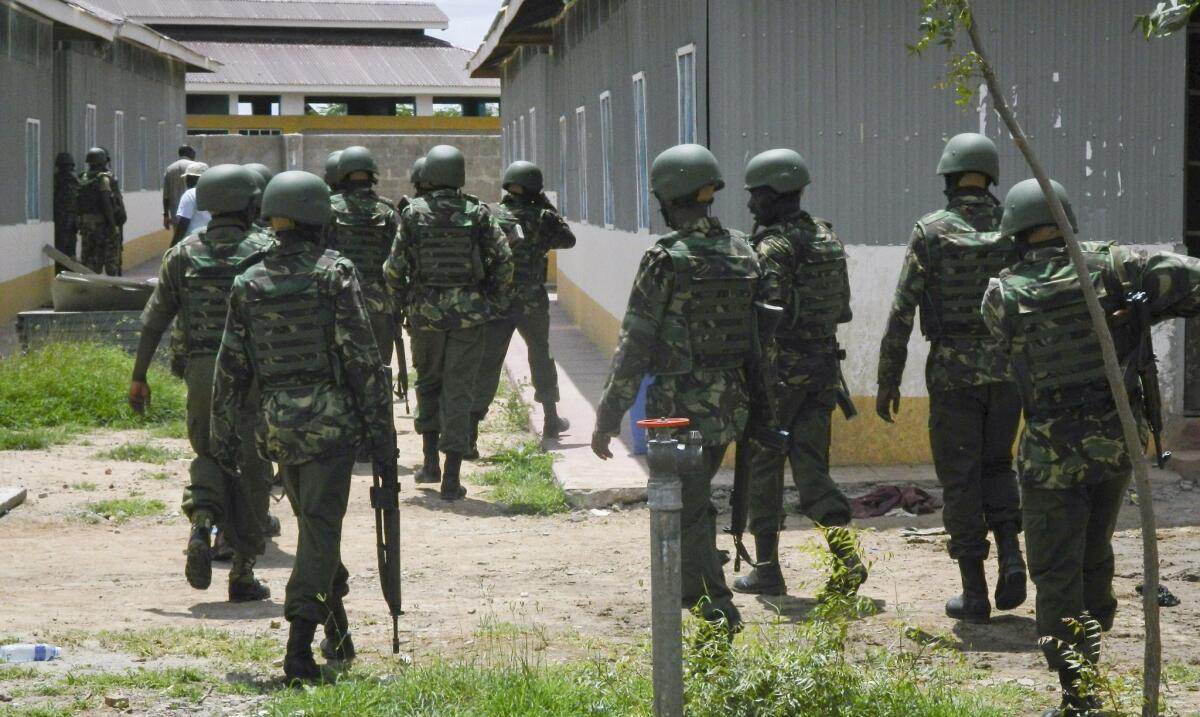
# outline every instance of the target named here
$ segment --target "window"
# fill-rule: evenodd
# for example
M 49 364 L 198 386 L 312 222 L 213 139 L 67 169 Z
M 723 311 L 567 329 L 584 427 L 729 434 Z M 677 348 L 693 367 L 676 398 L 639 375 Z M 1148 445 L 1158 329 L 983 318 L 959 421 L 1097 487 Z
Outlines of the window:
M 529 141 L 528 156 L 528 160 L 536 164 L 537 160 L 537 147 L 536 122 L 535 108 L 530 108 L 528 112 Z
M 87 104 L 85 108 L 84 123 L 84 153 L 92 148 L 96 146 L 97 140 L 96 126 L 97 110 L 96 105 L 92 104 Z
M 697 134 L 696 119 L 696 88 L 695 45 L 689 45 L 677 50 L 677 97 L 678 119 L 678 143 L 695 143 Z
M 114 140 L 110 157 L 111 161 L 110 170 L 120 185 L 125 186 L 125 145 L 124 112 L 117 109 L 114 113 Z
M 27 222 L 40 222 L 41 194 L 41 145 L 40 120 L 27 118 L 25 126 L 25 166 L 26 173 L 25 202 L 25 214 Z
M 239 129 L 238 134 L 242 136 L 278 136 L 282 134 L 282 130 L 273 128 L 252 128 L 248 129 Z
M 166 137 L 165 121 L 159 121 L 157 125 L 157 131 L 155 157 L 154 168 L 156 169 L 152 175 L 155 181 L 155 188 L 161 189 L 161 173 L 166 165 L 163 161 L 166 155 L 166 147 L 165 143 Z
M 649 170 L 646 96 L 644 72 L 633 75 L 633 90 L 635 157 L 635 184 L 637 196 L 637 229 L 648 229 L 650 225 Z
M 577 212 L 580 222 L 588 222 L 587 148 L 586 108 L 581 106 L 576 108 L 577 156 L 578 179 L 577 183 L 579 208 Z
M 149 147 L 149 136 L 147 126 L 147 121 L 145 117 L 139 117 L 137 153 L 138 157 L 139 187 L 144 190 L 149 188 L 149 173 L 148 169 Z
M 613 134 L 611 104 L 611 92 L 606 91 L 600 95 L 600 112 L 601 134 L 604 223 L 607 227 L 612 227 L 615 223 L 615 204 L 611 171 Z
M 559 170 L 560 184 L 559 199 L 560 203 L 559 210 L 564 216 L 567 212 L 568 200 L 568 183 L 567 179 L 568 155 L 568 143 L 567 120 L 565 115 L 561 115 L 559 120 L 560 138 L 560 155 Z
M 527 159 L 527 149 L 526 126 L 525 116 L 523 115 L 518 118 L 518 128 L 517 137 L 519 142 L 518 159 L 524 160 Z

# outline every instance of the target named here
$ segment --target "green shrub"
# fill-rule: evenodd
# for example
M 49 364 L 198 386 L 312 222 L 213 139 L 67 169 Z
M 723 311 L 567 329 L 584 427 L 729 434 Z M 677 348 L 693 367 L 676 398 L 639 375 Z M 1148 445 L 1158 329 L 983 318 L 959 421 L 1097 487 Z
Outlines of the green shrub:
M 515 448 L 504 450 L 485 460 L 494 467 L 472 479 L 476 482 L 493 487 L 490 496 L 512 513 L 548 515 L 569 510 L 564 493 L 554 477 L 552 466 L 555 456 L 541 450 L 536 442 L 530 441 Z

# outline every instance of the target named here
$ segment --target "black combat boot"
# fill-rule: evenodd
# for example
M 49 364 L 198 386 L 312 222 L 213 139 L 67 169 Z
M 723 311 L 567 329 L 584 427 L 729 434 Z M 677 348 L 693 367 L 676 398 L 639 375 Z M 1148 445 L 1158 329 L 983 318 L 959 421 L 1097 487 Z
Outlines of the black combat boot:
M 557 406 L 555 402 L 546 402 L 542 404 L 544 416 L 543 429 L 543 439 L 557 439 L 564 432 L 569 429 L 570 425 L 568 420 L 559 416 L 557 412 Z
M 994 596 L 996 609 L 1001 610 L 1012 610 L 1024 603 L 1027 596 L 1026 582 L 1027 578 L 1027 567 L 1022 555 L 1018 537 L 1019 530 L 1016 524 L 1007 523 L 994 530 L 999 570 Z
M 1111 713 L 1103 709 L 1103 701 L 1095 696 L 1081 696 L 1078 692 L 1078 673 L 1070 668 L 1059 668 L 1058 673 L 1062 695 L 1060 707 L 1045 710 L 1040 717 L 1110 717 Z
M 463 459 L 472 461 L 477 460 L 481 457 L 478 450 L 478 442 L 479 426 L 485 414 L 475 413 L 470 414 L 469 445 L 467 452 L 463 454 Z
M 440 491 L 441 499 L 450 501 L 462 499 L 466 496 L 466 489 L 460 484 L 460 473 L 462 457 L 459 453 L 446 452 L 445 466 L 442 476 Z
M 235 553 L 232 561 L 232 565 L 229 575 L 228 593 L 230 602 L 239 602 L 260 601 L 269 599 L 271 595 L 270 588 L 257 579 L 253 572 L 256 558 Z
M 786 594 L 786 586 L 779 563 L 778 554 L 779 533 L 775 532 L 754 534 L 757 567 L 753 568 L 749 574 L 735 579 L 732 585 L 733 590 L 742 593 L 752 594 L 781 595 Z
M 321 642 L 320 647 L 321 652 L 327 661 L 334 662 L 350 662 L 355 658 L 356 654 L 349 630 L 348 617 L 342 599 L 338 598 L 331 601 L 329 605 L 330 612 L 324 624 L 324 638 Z
M 186 551 L 185 576 L 189 585 L 196 589 L 205 590 L 210 586 L 212 577 L 212 560 L 210 543 L 212 527 L 212 515 L 204 511 L 195 511 L 192 515 L 192 527 Z
M 850 597 L 855 596 L 859 588 L 867 579 L 868 571 L 857 552 L 853 536 L 845 527 L 826 528 L 824 533 L 831 552 L 837 560 L 834 573 L 826 583 L 825 592 Z
M 945 605 L 945 612 L 947 616 L 970 623 L 980 624 L 989 622 L 991 609 L 988 593 L 983 560 L 961 559 L 958 563 L 964 592 L 949 599 Z
M 298 617 L 291 620 L 288 641 L 283 665 L 286 680 L 289 684 L 294 681 L 310 682 L 319 680 L 321 676 L 320 670 L 315 662 L 312 650 L 312 645 L 317 625 L 313 622 Z
M 280 537 L 282 532 L 280 519 L 276 516 L 268 514 L 264 530 L 268 538 Z
M 441 482 L 440 456 L 438 451 L 439 437 L 438 432 L 427 432 L 422 434 L 424 463 L 414 476 L 415 482 L 428 484 Z
M 228 562 L 232 560 L 234 555 L 233 549 L 226 540 L 222 529 L 219 526 L 214 532 L 210 554 L 212 562 Z

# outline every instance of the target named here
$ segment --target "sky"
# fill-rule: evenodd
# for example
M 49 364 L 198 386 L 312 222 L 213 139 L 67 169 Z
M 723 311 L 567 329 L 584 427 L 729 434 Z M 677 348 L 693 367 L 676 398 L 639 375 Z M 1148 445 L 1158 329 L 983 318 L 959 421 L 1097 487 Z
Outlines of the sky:
M 442 38 L 457 46 L 472 50 L 476 49 L 490 26 L 503 0 L 435 0 L 437 4 L 450 18 L 448 31 L 427 31 L 432 35 Z

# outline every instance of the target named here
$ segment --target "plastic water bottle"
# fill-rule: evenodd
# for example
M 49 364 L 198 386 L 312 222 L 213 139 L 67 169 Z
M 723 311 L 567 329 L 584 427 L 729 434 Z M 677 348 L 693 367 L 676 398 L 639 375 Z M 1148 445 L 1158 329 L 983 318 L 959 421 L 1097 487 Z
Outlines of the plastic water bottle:
M 56 646 L 41 643 L 35 644 L 19 643 L 0 646 L 0 662 L 17 663 L 39 661 L 45 661 L 57 659 L 61 656 L 61 649 Z

